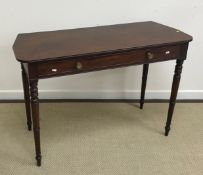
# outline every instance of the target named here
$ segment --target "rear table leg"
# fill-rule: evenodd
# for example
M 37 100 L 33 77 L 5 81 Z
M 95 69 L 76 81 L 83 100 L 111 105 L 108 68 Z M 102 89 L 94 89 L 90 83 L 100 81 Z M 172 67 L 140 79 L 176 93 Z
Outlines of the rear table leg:
M 144 64 L 143 67 L 142 81 L 141 90 L 140 106 L 140 109 L 143 109 L 144 101 L 146 87 L 147 79 L 148 72 L 149 64 Z

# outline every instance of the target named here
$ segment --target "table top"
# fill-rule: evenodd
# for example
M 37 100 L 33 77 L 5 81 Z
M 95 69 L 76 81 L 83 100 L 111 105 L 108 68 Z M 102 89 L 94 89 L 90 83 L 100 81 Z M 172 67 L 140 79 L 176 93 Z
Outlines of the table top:
M 145 22 L 122 24 L 84 28 L 64 30 L 42 32 L 30 33 L 19 34 L 17 37 L 13 46 L 13 49 L 17 60 L 21 62 L 29 62 L 27 63 L 35 62 L 58 59 L 62 58 L 66 59 L 80 56 L 87 55 L 106 53 L 116 52 L 154 46 L 174 44 L 190 42 L 193 38 L 191 36 L 182 32 L 178 30 L 155 22 L 149 21 L 150 22 Z

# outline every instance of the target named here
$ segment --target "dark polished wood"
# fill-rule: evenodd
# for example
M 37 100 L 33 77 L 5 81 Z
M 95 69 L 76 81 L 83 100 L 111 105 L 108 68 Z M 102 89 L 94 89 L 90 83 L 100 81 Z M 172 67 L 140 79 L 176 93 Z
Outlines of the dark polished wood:
M 147 77 L 148 67 L 150 63 L 172 60 L 177 60 L 176 69 L 173 82 L 172 90 L 167 122 L 166 125 L 166 136 L 168 134 L 175 104 L 180 78 L 181 66 L 187 55 L 188 43 L 192 41 L 192 37 L 176 29 L 150 21 L 151 22 L 146 22 L 122 24 L 107 26 L 93 27 L 78 29 L 65 30 L 19 34 L 16 39 L 13 48 L 16 58 L 22 65 L 25 96 L 26 101 L 31 100 L 31 106 L 36 155 L 37 165 L 41 166 L 40 134 L 39 111 L 38 89 L 37 84 L 39 79 L 68 75 L 121 67 L 136 65 L 144 65 L 143 70 L 142 86 L 140 104 L 140 108 L 143 108 Z M 27 82 L 30 87 L 30 94 L 27 92 Z M 26 104 L 27 112 L 29 114 L 29 108 Z M 30 124 L 29 117 L 27 114 L 29 123 L 29 128 Z M 30 95 L 29 99 L 27 98 L 28 94 Z
M 174 109 L 176 101 L 176 99 L 178 91 L 180 81 L 181 77 L 182 67 L 184 60 L 177 60 L 175 69 L 175 73 L 173 79 L 171 94 L 169 105 L 167 120 L 165 128 L 165 136 L 168 136 L 169 130 L 170 132 L 170 127 L 172 119 Z
M 145 94 L 146 87 L 147 79 L 148 72 L 149 64 L 144 64 L 143 67 L 142 81 L 141 90 L 140 105 L 140 109 L 143 109 L 144 102 Z
M 66 30 L 52 31 L 20 34 L 18 35 L 13 47 L 17 60 L 24 62 L 33 62 L 52 60 L 56 60 L 66 58 L 66 59 L 74 57 L 89 55 L 97 55 L 103 53 L 109 53 L 127 50 L 128 51 L 135 48 L 144 48 L 154 46 L 160 46 L 179 43 L 183 43 L 191 41 L 192 37 L 178 30 L 155 22 L 150 21 L 148 22 L 144 22 L 103 26 Z
M 30 96 L 30 92 L 29 81 L 26 75 L 26 73 L 24 69 L 23 65 L 21 65 L 22 73 L 22 78 L 23 82 L 22 80 L 23 84 L 24 96 L 26 111 L 27 121 L 28 130 L 31 130 L 32 128 L 32 124 L 31 113 L 31 109 Z
M 126 51 L 121 53 L 109 54 L 103 54 L 99 56 L 91 56 L 79 58 L 63 60 L 55 61 L 49 61 L 41 63 L 33 63 L 36 65 L 35 72 L 38 71 L 37 75 L 35 75 L 39 77 L 32 77 L 35 78 L 45 78 L 62 75 L 74 74 L 99 70 L 103 70 L 105 69 L 123 67 L 133 65 L 137 65 L 145 63 L 149 63 L 168 60 L 175 59 L 180 56 L 181 45 L 175 45 L 171 46 L 167 46 L 155 48 L 141 49 L 133 51 Z M 146 53 L 150 53 L 153 54 L 153 58 L 149 58 Z M 170 54 L 166 54 L 167 51 L 170 51 Z M 77 66 L 80 65 L 80 67 Z
M 41 166 L 41 156 L 40 139 L 40 129 L 39 108 L 38 91 L 38 80 L 31 80 L 30 83 L 31 98 L 32 112 L 33 127 L 34 135 L 35 145 L 36 155 L 37 165 L 40 166 Z

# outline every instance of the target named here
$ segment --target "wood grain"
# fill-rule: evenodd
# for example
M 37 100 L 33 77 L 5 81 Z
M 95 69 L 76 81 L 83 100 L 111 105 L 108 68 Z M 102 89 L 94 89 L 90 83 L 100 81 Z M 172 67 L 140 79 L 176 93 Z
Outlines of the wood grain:
M 45 60 L 51 60 L 61 58 L 65 58 L 76 57 L 80 56 L 122 51 L 123 50 L 130 50 L 139 48 L 163 45 L 182 43 L 191 41 L 192 37 L 188 35 L 173 28 L 169 27 L 150 21 L 151 22 L 141 22 L 137 23 L 121 24 L 106 26 L 94 27 L 77 29 L 43 32 L 20 34 L 17 37 L 13 47 L 15 55 L 18 61 L 25 62 L 33 62 Z

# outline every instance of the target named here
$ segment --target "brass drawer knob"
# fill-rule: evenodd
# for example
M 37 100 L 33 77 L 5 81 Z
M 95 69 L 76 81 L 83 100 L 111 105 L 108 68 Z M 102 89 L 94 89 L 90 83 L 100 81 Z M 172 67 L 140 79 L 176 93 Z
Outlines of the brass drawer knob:
M 76 64 L 76 68 L 79 70 L 83 69 L 81 68 L 83 67 L 81 62 L 77 62 Z
M 149 59 L 153 59 L 154 58 L 154 54 L 150 52 L 147 52 L 147 58 Z

